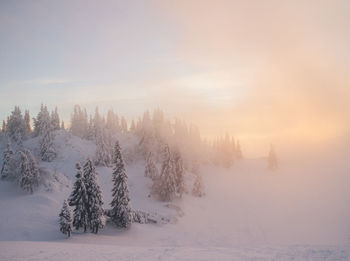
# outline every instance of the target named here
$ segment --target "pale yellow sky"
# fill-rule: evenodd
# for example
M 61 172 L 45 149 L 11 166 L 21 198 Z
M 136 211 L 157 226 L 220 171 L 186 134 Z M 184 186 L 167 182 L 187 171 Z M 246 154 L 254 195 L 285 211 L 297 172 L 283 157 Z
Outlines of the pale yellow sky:
M 350 97 L 349 74 L 350 19 L 348 15 L 350 5 L 349 1 L 243 1 L 179 1 L 161 5 L 166 15 L 179 29 L 181 38 L 178 55 L 188 63 L 211 69 L 207 72 L 173 80 L 168 86 L 179 86 L 172 92 L 171 98 L 182 96 L 191 101 L 198 99 L 204 102 L 194 103 L 188 102 L 187 114 L 202 126 L 205 134 L 210 136 L 227 131 L 245 139 L 260 137 L 270 139 L 319 142 L 340 136 L 349 130 Z M 162 98 L 167 96 L 167 88 Z
M 350 78 L 350 1 L 342 0 L 258 0 L 238 1 L 234 0 L 120 1 L 88 2 L 78 0 L 50 2 L 43 1 L 16 3 L 7 0 L 0 3 L 0 49 L 3 55 L 0 61 L 0 118 L 5 119 L 14 105 L 21 105 L 30 109 L 35 116 L 42 102 L 52 107 L 57 105 L 63 118 L 68 120 L 74 104 L 78 103 L 92 111 L 97 104 L 104 111 L 111 107 L 131 119 L 141 114 L 145 110 L 160 106 L 171 116 L 181 117 L 198 125 L 204 137 L 212 137 L 227 132 L 237 137 L 254 149 L 255 146 L 268 147 L 269 143 L 297 142 L 322 143 L 348 134 L 350 129 Z

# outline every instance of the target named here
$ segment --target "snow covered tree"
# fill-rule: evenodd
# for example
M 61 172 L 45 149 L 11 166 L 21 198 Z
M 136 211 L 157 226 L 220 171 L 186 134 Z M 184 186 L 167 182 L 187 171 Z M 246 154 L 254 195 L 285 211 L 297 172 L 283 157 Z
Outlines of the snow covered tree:
M 121 119 L 121 131 L 125 133 L 129 132 L 128 131 L 128 128 L 126 119 L 123 117 Z
M 56 152 L 55 147 L 53 142 L 53 138 L 52 125 L 48 122 L 44 121 L 42 124 L 42 134 L 40 142 L 40 155 L 42 160 L 45 161 L 50 162 L 54 159 L 56 158 Z
M 86 232 L 87 226 L 89 225 L 88 220 L 88 207 L 87 203 L 88 203 L 87 193 L 82 173 L 81 166 L 78 162 L 76 165 L 77 172 L 73 190 L 68 200 L 70 206 L 74 206 L 73 214 L 73 225 L 76 230 L 79 230 L 79 228 L 84 228 L 84 232 Z
M 118 140 L 115 145 L 114 156 L 113 160 L 114 166 L 112 177 L 113 184 L 112 195 L 113 198 L 111 204 L 112 210 L 111 210 L 113 222 L 118 226 L 126 228 L 130 226 L 132 221 L 132 212 L 130 202 L 129 191 L 128 189 L 127 178 L 124 161 L 121 153 L 121 149 Z
M 27 134 L 30 134 L 32 132 L 30 120 L 31 120 L 30 117 L 30 115 L 29 110 L 25 110 L 24 120 L 25 124 L 25 129 Z
M 107 114 L 106 128 L 114 133 L 120 131 L 120 128 L 119 119 L 118 115 L 114 113 L 113 109 L 110 109 Z
M 39 112 L 36 118 L 32 119 L 34 120 L 34 133 L 33 131 L 34 137 L 36 137 L 43 134 L 47 128 L 47 127 L 51 125 L 51 121 L 50 114 L 48 110 L 46 105 L 41 104 L 41 107 Z
M 26 133 L 26 126 L 20 108 L 17 106 L 15 106 L 14 111 L 13 111 L 8 119 L 7 126 L 7 133 L 9 137 L 13 140 L 18 143 L 21 143 Z
M 165 201 L 170 201 L 175 197 L 176 193 L 177 184 L 176 183 L 176 174 L 174 166 L 172 159 L 172 156 L 168 145 L 166 145 L 164 151 L 161 173 L 159 178 L 155 181 L 152 187 L 152 192 L 158 195 L 160 200 Z
M 88 116 L 86 110 L 82 110 L 79 105 L 75 105 L 73 114 L 71 118 L 71 125 L 70 130 L 73 135 L 83 138 L 85 138 L 87 137 L 88 125 Z
M 276 170 L 278 167 L 278 163 L 276 154 L 274 148 L 274 147 L 271 143 L 270 148 L 270 149 L 268 157 L 268 169 L 271 170 Z
M 66 200 L 64 200 L 64 201 L 61 212 L 60 211 L 59 218 L 60 230 L 63 234 L 67 234 L 69 238 L 70 237 L 72 229 L 72 214 L 70 209 Z
M 136 127 L 134 120 L 132 120 L 130 127 L 130 129 L 129 129 L 131 133 L 135 133 Z
M 182 158 L 180 153 L 177 149 L 173 154 L 173 161 L 175 172 L 176 190 L 176 192 L 177 196 L 181 197 L 185 190 L 184 179 L 184 175 L 185 171 L 184 170 L 184 166 Z
M 205 195 L 204 190 L 204 188 L 201 174 L 200 173 L 198 163 L 197 161 L 193 161 L 192 164 L 192 172 L 194 175 L 194 182 L 192 192 L 193 195 L 197 197 L 201 197 Z
M 61 130 L 65 130 L 65 124 L 63 120 L 61 123 Z
M 112 153 L 111 138 L 102 127 L 98 127 L 96 131 L 96 158 L 95 163 L 96 165 L 105 166 L 110 166 L 110 165 L 112 161 Z
M 151 178 L 152 180 L 156 180 L 159 176 L 159 172 L 157 167 L 155 163 L 154 162 L 153 156 L 151 152 L 150 152 L 146 160 L 145 172 L 145 176 Z
M 88 159 L 84 166 L 84 179 L 87 195 L 88 217 L 89 224 L 92 232 L 97 233 L 99 228 L 103 228 L 105 224 L 104 212 L 103 207 L 103 199 L 102 194 L 97 178 L 97 173 L 92 161 Z
M 29 150 L 24 149 L 19 151 L 18 152 L 20 156 L 19 171 L 19 183 L 21 188 L 26 191 L 33 193 L 34 187 L 38 186 L 40 177 L 40 173 L 38 164 L 36 160 L 32 154 Z
M 51 122 L 52 130 L 59 130 L 60 128 L 60 120 L 58 112 L 57 107 L 55 107 L 55 110 L 51 112 Z
M 1 178 L 3 179 L 7 179 L 13 177 L 15 173 L 13 172 L 15 171 L 14 166 L 13 159 L 14 153 L 11 146 L 10 139 L 8 139 L 8 141 L 6 149 L 3 153 L 3 162 L 1 170 Z

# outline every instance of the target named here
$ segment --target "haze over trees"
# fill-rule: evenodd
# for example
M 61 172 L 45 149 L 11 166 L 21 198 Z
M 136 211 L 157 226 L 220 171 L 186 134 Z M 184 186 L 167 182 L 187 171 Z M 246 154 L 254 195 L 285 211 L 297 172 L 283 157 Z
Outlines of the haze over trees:
M 6 148 L 3 152 L 3 159 L 1 169 L 1 179 L 17 183 L 23 190 L 32 193 L 52 175 L 40 167 L 40 163 L 49 163 L 54 162 L 62 151 L 58 149 L 55 140 L 57 136 L 68 138 L 68 134 L 95 144 L 95 153 L 83 162 L 83 168 L 77 163 L 74 183 L 72 192 L 62 208 L 60 215 L 60 231 L 70 237 L 72 228 L 86 232 L 89 228 L 95 234 L 105 226 L 109 221 L 118 227 L 127 228 L 134 222 L 148 223 L 149 214 L 132 209 L 127 176 L 126 165 L 136 161 L 144 162 L 144 176 L 151 180 L 150 192 L 149 196 L 156 200 L 168 202 L 181 199 L 185 193 L 202 198 L 205 194 L 205 188 L 200 170 L 200 164 L 212 164 L 229 169 L 243 159 L 240 142 L 228 134 L 217 138 L 213 143 L 202 140 L 198 127 L 176 118 L 172 121 L 168 120 L 161 109 L 157 108 L 153 112 L 145 111 L 142 116 L 132 121 L 129 126 L 125 117 L 119 115 L 113 110 L 108 110 L 106 116 L 102 115 L 97 107 L 93 115 L 89 115 L 85 109 L 75 104 L 68 130 L 66 129 L 56 107 L 50 112 L 46 105 L 41 104 L 40 110 L 33 120 L 33 128 L 31 127 L 30 112 L 26 109 L 23 117 L 19 106 L 15 107 L 7 121 L 3 121 L 3 125 L 0 136 L 7 141 Z M 111 168 L 111 182 L 113 182 L 111 209 L 105 209 L 101 188 L 98 181 L 98 173 L 95 166 Z M 118 141 L 119 137 L 138 140 L 133 146 L 122 149 Z M 27 147 L 27 140 L 32 143 L 31 139 L 37 139 L 37 148 Z M 70 206 L 73 211 L 70 215 Z

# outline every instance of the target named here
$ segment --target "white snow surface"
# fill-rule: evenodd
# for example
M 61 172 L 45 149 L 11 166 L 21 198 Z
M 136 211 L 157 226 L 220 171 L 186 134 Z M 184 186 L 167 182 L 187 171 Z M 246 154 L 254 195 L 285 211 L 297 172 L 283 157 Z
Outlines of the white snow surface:
M 75 162 L 82 162 L 88 157 L 94 157 L 95 145 L 91 142 L 73 136 L 60 130 L 55 138 L 58 154 L 57 159 L 50 163 L 40 162 L 41 167 L 46 169 L 49 173 L 43 185 L 33 194 L 29 195 L 12 183 L 0 181 L 0 260 L 173 260 L 350 260 L 349 240 L 350 236 L 350 189 L 349 166 L 345 156 L 334 155 L 332 159 L 325 160 L 317 166 L 307 159 L 282 162 L 279 170 L 275 172 L 267 172 L 265 159 L 246 159 L 238 163 L 230 170 L 209 165 L 201 166 L 206 190 L 206 195 L 200 199 L 187 194 L 180 200 L 169 203 L 160 202 L 149 196 L 151 180 L 144 176 L 144 162 L 140 160 L 131 162 L 127 166 L 128 181 L 133 209 L 141 210 L 170 218 L 171 222 L 166 224 L 133 224 L 130 229 L 121 229 L 108 225 L 96 235 L 74 231 L 71 238 L 67 239 L 65 235 L 61 234 L 58 227 L 58 214 L 64 201 L 70 194 L 75 174 Z M 105 203 L 104 207 L 109 208 L 112 185 L 111 178 L 112 168 L 98 167 L 99 181 L 103 192 Z M 126 135 L 119 138 L 125 153 L 130 153 L 136 142 L 134 137 Z M 38 139 L 30 139 L 23 144 L 35 152 L 38 147 Z M 0 152 L 4 148 L 4 144 L 0 144 Z

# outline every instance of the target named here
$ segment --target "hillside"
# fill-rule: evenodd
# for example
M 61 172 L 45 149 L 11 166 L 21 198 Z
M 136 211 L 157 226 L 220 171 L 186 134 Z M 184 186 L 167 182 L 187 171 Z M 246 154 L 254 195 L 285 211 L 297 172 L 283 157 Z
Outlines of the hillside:
M 285 168 L 272 173 L 266 170 L 265 159 L 245 160 L 238 162 L 230 169 L 209 165 L 201 166 L 206 192 L 205 197 L 197 198 L 187 194 L 182 198 L 169 203 L 159 201 L 153 197 L 149 197 L 151 182 L 149 178 L 144 177 L 144 161 L 140 159 L 127 163 L 127 170 L 132 208 L 152 213 L 159 219 L 157 224 L 133 224 L 130 229 L 124 230 L 109 224 L 97 235 L 74 231 L 72 237 L 68 239 L 58 229 L 58 214 L 64 199 L 71 193 L 75 172 L 74 164 L 94 155 L 96 147 L 94 143 L 71 135 L 65 131 L 57 131 L 54 140 L 58 153 L 57 157 L 52 163 L 40 162 L 41 167 L 48 173 L 44 182 L 34 194 L 27 194 L 14 184 L 4 181 L 0 181 L 0 244 L 2 260 L 20 260 L 24 257 L 31 256 L 33 260 L 63 260 L 73 260 L 82 248 L 88 260 L 115 258 L 119 260 L 138 260 L 141 256 L 146 260 L 162 259 L 173 260 L 183 260 L 184 255 L 190 260 L 230 260 L 234 257 L 240 260 L 269 260 L 276 258 L 280 260 L 337 260 L 349 260 L 348 238 L 349 233 L 343 229 L 349 224 L 346 219 L 349 212 L 347 205 L 343 204 L 345 188 L 349 188 L 348 184 L 328 183 L 332 179 L 336 182 L 341 179 L 330 176 L 334 174 L 321 166 L 318 169 L 318 180 L 319 184 L 315 185 L 315 176 L 302 171 L 300 166 L 285 162 Z M 112 185 L 111 178 L 112 169 L 107 167 L 98 167 L 98 177 L 103 193 L 106 209 L 110 206 Z M 125 153 L 137 143 L 136 137 L 122 134 L 119 138 Z M 35 152 L 38 147 L 38 138 L 26 140 L 24 146 Z M 346 175 L 340 168 L 336 175 Z M 186 179 L 189 185 L 192 181 L 188 173 Z M 316 169 L 308 169 L 309 173 L 314 173 Z M 308 176 L 300 180 L 300 175 Z M 309 186 L 314 186 L 311 194 Z M 20 253 L 15 250 L 21 248 Z

